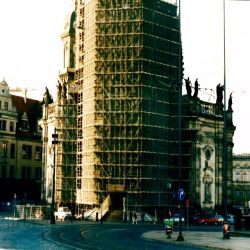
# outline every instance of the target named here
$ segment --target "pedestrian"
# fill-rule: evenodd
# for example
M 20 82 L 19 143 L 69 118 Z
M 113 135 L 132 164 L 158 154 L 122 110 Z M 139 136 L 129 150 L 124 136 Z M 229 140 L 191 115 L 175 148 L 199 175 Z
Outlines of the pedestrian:
M 144 222 L 145 214 L 142 210 L 141 215 L 141 222 L 143 225 Z
M 133 224 L 137 224 L 137 214 L 134 210 L 133 212 L 132 219 L 133 223 L 132 221 Z
M 132 221 L 132 219 L 133 215 L 131 209 L 129 212 L 129 219 L 131 223 Z
M 123 211 L 123 221 L 124 223 L 127 222 L 127 215 L 126 211 Z
M 82 211 L 82 220 L 84 220 L 84 208 Z
M 171 209 L 169 209 L 166 217 L 168 218 L 164 219 L 165 228 L 165 232 L 168 237 L 168 239 L 171 239 L 171 235 L 173 231 L 173 217 Z
M 173 218 L 172 212 L 170 208 L 168 211 L 168 212 L 167 218 L 170 219 L 168 218 Z

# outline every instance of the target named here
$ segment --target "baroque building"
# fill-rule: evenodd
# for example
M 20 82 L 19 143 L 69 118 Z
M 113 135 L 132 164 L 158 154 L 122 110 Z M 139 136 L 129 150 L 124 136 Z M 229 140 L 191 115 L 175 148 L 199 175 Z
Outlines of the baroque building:
M 193 205 L 209 213 L 215 210 L 223 208 L 225 200 L 226 198 L 228 204 L 232 205 L 233 163 L 232 157 L 233 147 L 233 136 L 235 129 L 232 118 L 233 112 L 231 106 L 225 112 L 222 102 L 213 104 L 214 103 L 204 102 L 197 97 L 185 95 L 187 96 L 183 96 L 183 115 L 184 119 L 183 134 L 183 142 L 184 146 L 183 155 L 184 168 L 189 166 L 190 169 L 187 173 L 186 179 L 188 179 L 188 185 L 190 186 L 185 188 L 189 191 L 189 198 Z M 227 189 L 225 195 L 225 185 L 227 185 Z M 225 175 L 228 181 L 225 183 Z M 225 121 L 226 120 L 226 132 L 225 129 Z M 226 133 L 226 138 L 224 138 L 224 133 Z M 226 118 L 224 121 L 224 115 L 226 115 Z M 224 163 L 226 160 L 226 166 Z
M 249 205 L 250 199 L 250 155 L 248 154 L 240 154 L 238 155 L 233 155 L 233 204 L 239 206 L 243 208 L 250 208 L 250 203 Z
M 43 129 L 44 171 L 43 201 L 51 202 L 54 191 L 56 205 L 69 205 L 78 212 L 94 208 L 98 208 L 103 216 L 110 208 L 125 210 L 135 209 L 139 211 L 165 210 L 168 206 L 177 207 L 178 201 L 177 192 L 180 187 L 178 176 L 178 163 L 180 159 L 180 144 L 182 163 L 181 169 L 182 175 L 181 185 L 192 205 L 210 210 L 223 204 L 223 104 L 212 104 L 201 101 L 197 95 L 190 97 L 180 95 L 182 89 L 178 86 L 182 81 L 182 51 L 178 10 L 178 6 L 170 1 L 156 0 L 151 1 L 133 0 L 108 1 L 103 0 L 77 0 L 73 2 L 74 9 L 66 18 L 63 32 L 61 37 L 64 47 L 64 68 L 60 71 L 57 98 L 53 103 L 43 104 L 43 118 L 40 123 Z M 231 157 L 232 139 L 234 128 L 231 124 L 228 140 L 230 145 L 228 153 L 230 167 Z M 182 104 L 181 139 L 179 125 L 179 113 L 180 96 Z M 56 184 L 53 191 L 53 180 Z M 55 144 L 55 134 L 58 138 Z
M 0 187 L 2 191 L 0 197 L 1 201 L 10 201 L 14 198 L 27 202 L 40 202 L 41 198 L 42 163 L 42 144 L 41 137 L 42 131 L 38 125 L 38 121 L 42 116 L 42 107 L 39 101 L 10 94 L 10 90 L 7 83 L 4 79 L 0 84 L 0 157 L 0 179 L 1 177 Z

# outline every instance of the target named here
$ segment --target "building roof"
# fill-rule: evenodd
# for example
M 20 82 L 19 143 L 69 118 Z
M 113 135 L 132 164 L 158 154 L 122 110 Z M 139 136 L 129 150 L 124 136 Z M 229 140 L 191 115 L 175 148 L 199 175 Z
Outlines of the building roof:
M 8 85 L 6 81 L 5 80 L 4 78 L 0 83 L 1 86 L 7 86 L 8 88 Z
M 40 101 L 31 99 L 29 98 L 24 99 L 23 97 L 19 96 L 11 95 L 13 102 L 18 114 L 18 119 L 16 131 L 17 132 L 17 136 L 23 136 L 30 137 L 37 136 L 36 132 L 38 131 L 38 121 L 42 116 L 42 106 Z M 24 119 L 28 121 L 28 129 L 23 129 L 23 124 L 22 122 Z

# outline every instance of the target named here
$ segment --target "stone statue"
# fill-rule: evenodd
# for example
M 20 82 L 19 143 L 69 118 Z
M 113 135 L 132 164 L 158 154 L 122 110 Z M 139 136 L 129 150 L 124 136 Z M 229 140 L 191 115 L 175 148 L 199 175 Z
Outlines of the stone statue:
M 231 111 L 232 111 L 232 92 L 231 92 L 229 97 L 228 104 L 228 110 Z
M 61 85 L 60 81 L 58 81 L 57 92 L 57 96 L 58 100 L 60 100 L 62 96 L 62 83 Z
M 205 202 L 211 202 L 211 181 L 209 180 L 211 178 L 208 178 L 208 180 L 205 181 Z
M 65 81 L 62 86 L 62 98 L 66 98 L 67 96 L 67 87 Z
M 199 87 L 198 80 L 196 77 L 196 80 L 194 84 L 194 90 L 195 88 L 194 92 L 193 97 L 197 98 L 198 97 L 198 93 Z
M 187 94 L 190 98 L 191 95 L 191 90 L 192 92 L 191 87 L 191 82 L 189 78 L 189 76 L 186 80 L 185 78 L 185 82 Z
M 42 105 L 48 106 L 49 104 L 53 103 L 53 99 L 50 93 L 49 92 L 48 88 L 46 86 L 45 88 L 45 92 L 43 96 Z
M 216 93 L 217 95 L 216 104 L 222 104 L 223 96 L 224 85 L 222 85 L 219 83 L 216 87 Z
M 204 185 L 204 202 L 206 202 L 211 203 L 212 201 L 212 192 L 211 188 L 212 190 L 213 179 L 211 175 L 212 168 L 208 165 L 208 161 L 206 159 L 205 164 L 205 168 L 203 169 L 204 173 L 203 181 Z

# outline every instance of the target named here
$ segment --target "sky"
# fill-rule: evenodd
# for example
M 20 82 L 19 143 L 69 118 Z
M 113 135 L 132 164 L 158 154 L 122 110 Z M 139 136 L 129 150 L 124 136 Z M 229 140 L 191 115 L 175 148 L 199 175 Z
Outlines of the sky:
M 57 83 L 58 74 L 62 64 L 62 48 L 61 35 L 64 24 L 64 18 L 71 9 L 71 0 L 45 0 L 41 1 L 35 0 L 0 0 L 0 80 L 5 79 L 11 88 L 19 87 L 28 88 L 28 96 L 42 99 L 43 93 L 46 85 L 53 92 Z
M 215 90 L 218 83 L 224 84 L 224 59 L 223 12 L 223 0 L 181 0 L 181 25 L 183 46 L 184 62 L 184 78 L 190 77 L 193 83 L 197 77 L 201 89 L 198 96 L 203 100 L 215 103 L 216 98 L 216 94 Z M 250 153 L 249 139 L 248 118 L 250 103 L 250 86 L 249 82 L 250 58 L 250 30 L 248 26 L 250 22 L 250 1 L 237 1 L 225 0 L 225 48 L 226 98 L 228 99 L 230 93 L 232 93 L 233 101 L 233 121 L 236 128 L 234 136 L 234 147 L 233 151 L 235 154 Z
M 45 0 L 41 1 L 35 0 L 0 0 L 0 81 L 4 78 L 11 88 L 20 87 L 28 89 L 27 96 L 41 101 L 46 85 L 51 93 L 55 94 L 59 71 L 62 66 L 62 44 L 60 36 L 63 29 L 64 19 L 72 6 L 72 0 Z M 224 83 L 223 16 L 223 0 L 181 0 L 181 23 L 184 63 L 184 78 L 190 77 L 192 84 L 197 77 L 200 87 L 199 96 L 202 100 L 215 103 L 216 95 L 215 90 L 217 83 Z M 250 31 L 248 27 L 250 20 L 250 1 L 239 1 L 225 0 L 226 4 L 225 13 L 225 19 L 226 35 L 225 39 L 226 49 L 226 98 L 232 91 L 233 101 L 233 121 L 236 128 L 234 139 L 234 154 L 250 153 L 248 126 L 248 109 L 250 102 L 250 86 L 248 82 L 249 77 L 248 72 L 250 65 L 249 61 L 250 55 Z

